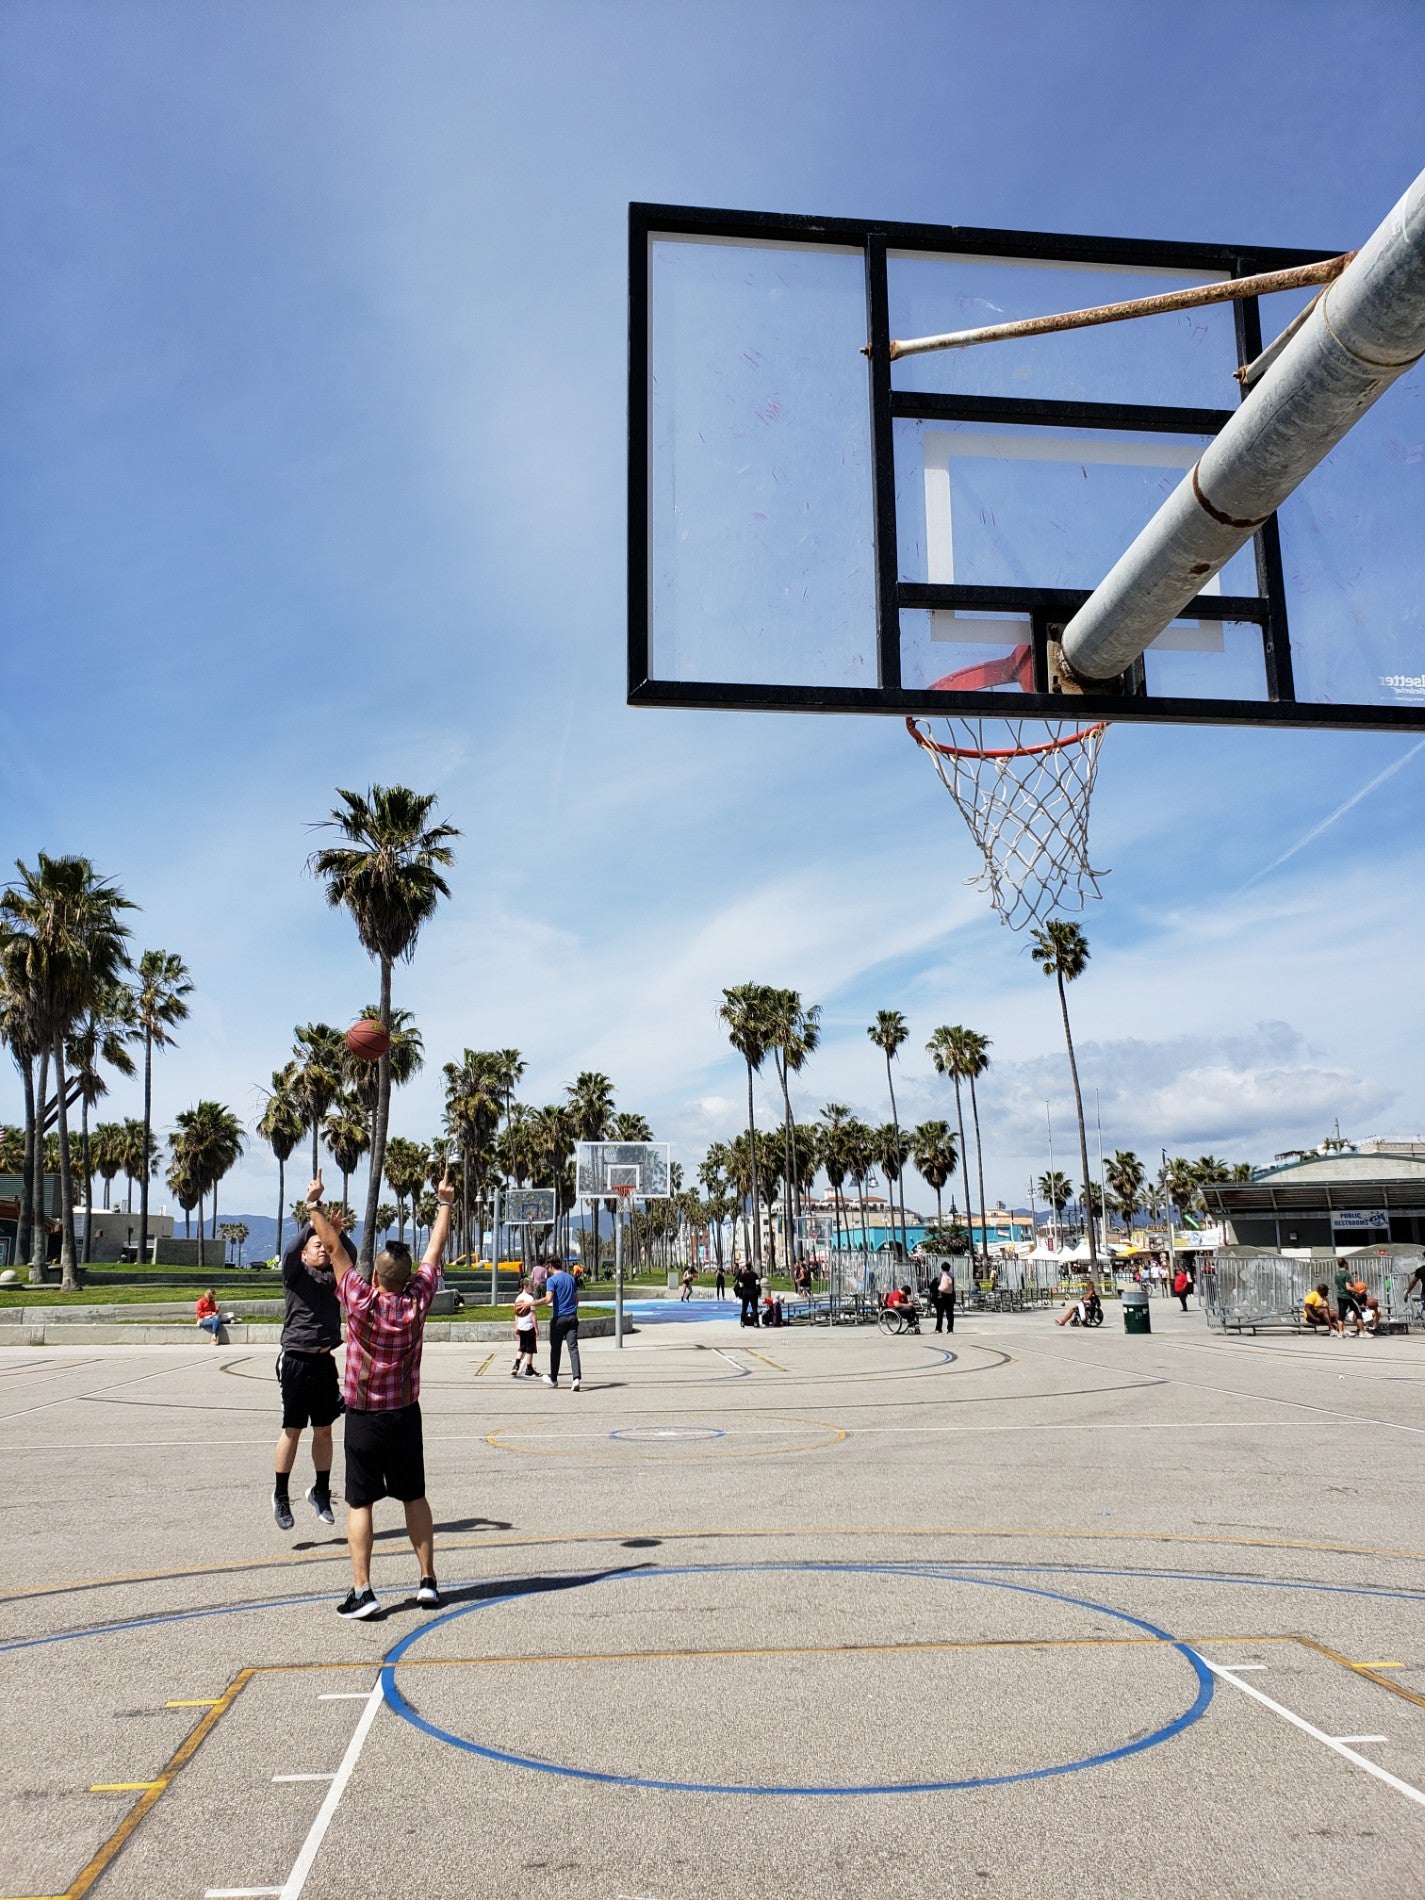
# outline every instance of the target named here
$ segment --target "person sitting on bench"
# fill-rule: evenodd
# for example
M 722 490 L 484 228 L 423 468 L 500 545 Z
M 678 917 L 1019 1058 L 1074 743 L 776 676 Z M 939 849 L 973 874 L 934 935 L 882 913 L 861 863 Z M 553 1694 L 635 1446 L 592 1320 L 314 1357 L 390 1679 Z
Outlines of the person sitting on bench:
M 1355 1336 L 1360 1336 L 1362 1332 L 1375 1334 L 1380 1318 L 1379 1300 L 1369 1292 L 1366 1282 L 1361 1280 L 1349 1281 L 1347 1291 L 1352 1297 L 1352 1310 L 1356 1323 L 1354 1329 Z
M 1305 1296 L 1303 1303 L 1303 1317 L 1306 1323 L 1314 1332 L 1324 1331 L 1344 1338 L 1344 1332 L 1340 1316 L 1329 1306 L 1326 1283 L 1322 1283 Z

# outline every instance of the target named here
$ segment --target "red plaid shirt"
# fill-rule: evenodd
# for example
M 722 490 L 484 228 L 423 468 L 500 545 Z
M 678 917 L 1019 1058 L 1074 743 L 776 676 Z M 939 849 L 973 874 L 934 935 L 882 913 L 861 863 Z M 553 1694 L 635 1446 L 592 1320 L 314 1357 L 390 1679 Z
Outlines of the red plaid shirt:
M 369 1285 L 353 1267 L 345 1270 L 338 1283 L 338 1297 L 347 1314 L 344 1398 L 349 1409 L 368 1412 L 395 1410 L 417 1402 L 425 1320 L 440 1279 L 439 1263 L 424 1262 L 398 1294 L 383 1290 L 373 1281 Z

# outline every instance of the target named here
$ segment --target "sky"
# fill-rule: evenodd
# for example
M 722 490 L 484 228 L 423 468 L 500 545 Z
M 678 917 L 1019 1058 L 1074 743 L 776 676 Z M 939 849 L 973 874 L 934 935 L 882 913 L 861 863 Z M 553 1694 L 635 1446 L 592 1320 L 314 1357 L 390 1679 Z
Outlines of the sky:
M 715 1016 L 724 985 L 763 980 L 821 1004 L 824 1039 L 793 1097 L 803 1118 L 830 1100 L 887 1120 L 884 1066 L 865 1029 L 881 1007 L 908 1017 L 896 1091 L 903 1122 L 947 1115 L 950 1098 L 922 1052 L 937 1024 L 966 1022 L 992 1039 L 981 1099 L 988 1194 L 1023 1204 L 1030 1174 L 1068 1162 L 1073 1114 L 1055 990 L 973 889 L 970 839 L 898 720 L 633 710 L 625 705 L 626 216 L 629 200 L 1137 236 L 1348 248 L 1368 236 L 1416 173 L 1425 11 L 1411 3 L 967 5 L 955 0 L 477 5 L 337 0 L 10 5 L 0 11 L 0 651 L 0 862 L 82 852 L 139 904 L 135 945 L 179 952 L 195 982 L 191 1019 L 156 1067 L 155 1126 L 206 1095 L 253 1123 L 299 1022 L 349 1022 L 376 993 L 375 971 L 304 868 L 337 787 L 402 782 L 433 793 L 462 835 L 446 903 L 395 984 L 424 1033 L 428 1066 L 392 1107 L 394 1133 L 437 1132 L 441 1065 L 466 1047 L 519 1047 L 528 1101 L 556 1100 L 581 1069 L 602 1069 L 688 1167 L 741 1124 L 746 1078 Z M 1108 734 L 1092 816 L 1093 860 L 1112 872 L 1082 921 L 1093 955 L 1070 997 L 1084 1085 L 1106 1146 L 1254 1160 L 1328 1135 L 1413 1134 L 1425 1124 L 1418 989 L 1425 754 L 1408 734 L 1119 727 Z M 257 1139 L 222 1193 L 225 1209 L 270 1207 L 276 1167 Z M 1420 371 L 1385 399 L 1420 423 Z M 138 1113 L 137 1089 L 117 1081 L 103 1112 Z M 4 1069 L 0 1119 L 18 1114 L 18 1082 Z

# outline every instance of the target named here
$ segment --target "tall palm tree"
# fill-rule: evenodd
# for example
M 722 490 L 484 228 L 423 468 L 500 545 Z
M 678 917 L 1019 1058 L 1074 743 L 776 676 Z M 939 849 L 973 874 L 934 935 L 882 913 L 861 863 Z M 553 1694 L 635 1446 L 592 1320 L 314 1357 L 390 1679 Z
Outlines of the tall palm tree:
M 285 1165 L 305 1132 L 306 1120 L 304 1110 L 296 1095 L 293 1081 L 295 1064 L 289 1063 L 281 1070 L 273 1071 L 270 1092 L 258 1125 L 258 1132 L 271 1148 L 278 1164 L 279 1173 L 276 1232 L 276 1256 L 280 1261 L 283 1251 L 283 1233 L 285 1209 Z
M 244 1138 L 241 1125 L 229 1109 L 214 1100 L 201 1100 L 191 1109 L 183 1111 L 175 1118 L 175 1133 L 169 1137 L 175 1165 L 182 1169 L 197 1188 L 201 1239 L 203 1199 L 211 1192 L 212 1221 L 211 1238 L 217 1235 L 217 1189 L 222 1179 L 244 1152 Z
M 82 1262 L 89 1264 L 92 1250 L 92 1188 L 94 1165 L 89 1123 L 89 1112 L 108 1091 L 101 1065 L 109 1066 L 125 1077 L 133 1077 L 136 1068 L 127 1046 L 136 1034 L 131 991 L 119 982 L 96 989 L 68 1044 L 68 1052 L 81 1109 L 81 1163 L 85 1209 L 82 1249 Z
M 1074 923 L 1061 919 L 1052 919 L 1032 933 L 1031 957 L 1057 985 L 1075 1100 L 1081 1158 L 1082 1180 L 1089 1181 L 1090 1174 L 1083 1103 L 1067 1007 L 1066 985 L 1079 977 L 1086 967 L 1090 955 L 1088 943 L 1081 929 Z M 1097 1274 L 1097 1247 L 1093 1220 L 1087 1222 L 1090 1268 Z
M 427 1175 L 429 1157 L 427 1148 L 422 1144 L 403 1137 L 392 1137 L 387 1144 L 383 1170 L 385 1180 L 397 1198 L 398 1238 L 404 1238 L 404 1210 L 407 1203 L 411 1207 L 414 1227 L 414 1209 Z
M 773 988 L 768 997 L 769 1044 L 784 1103 L 784 1151 L 782 1174 L 787 1190 L 787 1211 L 790 1235 L 797 1236 L 799 1228 L 798 1190 L 803 1171 L 796 1150 L 796 1129 L 789 1096 L 789 1075 L 799 1073 L 820 1043 L 820 1004 L 803 1008 L 798 991 Z
M 1038 1192 L 1053 1209 L 1060 1217 L 1072 1198 L 1072 1184 L 1062 1170 L 1054 1169 L 1041 1174 L 1037 1182 Z
M 955 1138 L 948 1124 L 942 1120 L 930 1120 L 917 1126 L 912 1133 L 912 1158 L 917 1170 L 936 1195 L 937 1227 L 943 1227 L 943 1187 L 953 1174 L 958 1156 Z
M 839 1103 L 829 1103 L 822 1109 L 820 1119 L 819 1151 L 822 1168 L 826 1175 L 829 1188 L 834 1198 L 834 1222 L 837 1248 L 841 1248 L 843 1236 L 842 1192 L 849 1170 L 844 1131 L 853 1119 L 849 1108 Z
M 143 1153 L 147 1154 L 152 1140 L 152 1065 L 154 1052 L 173 1045 L 172 1029 L 189 1015 L 187 999 L 194 989 L 187 969 L 179 955 L 161 950 L 146 950 L 141 954 L 132 991 L 136 1026 L 144 1041 L 144 1062 Z M 139 1260 L 148 1259 L 148 1168 L 140 1176 Z
M 142 1183 L 146 1173 L 149 1179 L 157 1177 L 161 1157 L 157 1141 L 150 1130 L 146 1133 L 142 1119 L 127 1117 L 121 1125 L 119 1143 L 122 1157 L 121 1170 L 126 1178 L 126 1213 L 133 1213 L 133 1186 Z
M 614 1089 L 610 1078 L 601 1072 L 582 1071 L 566 1089 L 576 1140 L 588 1142 L 599 1142 L 605 1139 L 614 1109 Z M 600 1200 L 596 1197 L 592 1203 L 594 1270 L 596 1274 L 600 1257 Z
M 324 823 L 338 832 L 345 842 L 316 851 L 309 862 L 313 874 L 325 881 L 328 904 L 350 912 L 363 948 L 377 961 L 380 973 L 380 1020 L 389 1033 L 392 1022 L 392 973 L 395 962 L 412 959 L 421 929 L 450 890 L 440 872 L 455 859 L 449 841 L 460 835 L 452 825 L 431 823 L 437 798 L 401 787 L 372 786 L 365 796 L 338 787 L 339 805 Z M 390 1052 L 380 1058 L 377 1101 L 373 1121 L 368 1189 L 360 1252 L 362 1271 L 369 1274 L 374 1258 L 374 1232 L 388 1130 L 391 1082 Z
M 968 1146 L 966 1142 L 961 1083 L 968 1073 L 966 1067 L 970 1054 L 966 1039 L 968 1032 L 960 1025 L 939 1027 L 933 1033 L 926 1047 L 936 1073 L 949 1076 L 953 1083 L 957 1110 L 958 1148 L 966 1206 L 966 1222 L 971 1254 L 974 1259 L 974 1230 L 968 1164 Z
M 760 1268 L 761 1261 L 758 1165 L 753 1086 L 755 1072 L 760 1069 L 769 1051 L 772 1029 L 771 988 L 764 984 L 747 983 L 723 989 L 724 1000 L 716 1013 L 727 1028 L 729 1040 L 745 1061 L 747 1073 L 748 1136 L 748 1158 L 750 1170 L 750 1193 L 753 1210 L 752 1253 L 754 1265 Z
M 963 1029 L 963 1071 L 969 1086 L 977 1166 L 977 1180 L 981 1218 L 982 1256 L 984 1264 L 988 1268 L 988 1223 L 984 1182 L 982 1148 L 977 1100 L 976 1081 L 989 1067 L 990 1039 L 978 1031 Z
M 51 858 L 41 852 L 33 869 L 17 860 L 17 877 L 0 896 L 0 926 L 7 944 L 6 958 L 30 999 L 54 1065 L 59 1145 L 61 1209 L 61 1283 L 67 1290 L 77 1288 L 73 1174 L 68 1129 L 68 1087 L 66 1045 L 96 995 L 117 982 L 129 966 L 127 943 L 130 933 L 120 914 L 134 907 L 114 884 L 97 876 L 90 861 L 79 856 Z M 44 1221 L 39 1220 L 41 1275 L 44 1267 Z
M 850 1118 L 840 1132 L 842 1153 L 848 1175 L 856 1189 L 860 1223 L 860 1251 L 865 1252 L 869 1245 L 866 1190 L 868 1177 L 875 1162 L 874 1132 L 868 1125 L 855 1118 Z
M 460 1061 L 445 1064 L 445 1124 L 458 1146 L 461 1159 L 463 1214 L 468 1234 L 468 1196 L 472 1184 L 477 1193 L 477 1208 L 495 1179 L 495 1145 L 501 1116 L 506 1110 L 505 1079 L 508 1070 L 495 1052 L 466 1049 Z M 483 1228 L 483 1212 L 478 1224 Z
M 17 1263 L 30 1258 L 38 1210 L 43 1206 L 43 1169 L 40 1122 L 44 1083 L 42 1075 L 37 1087 L 37 1069 L 47 1073 L 47 1058 L 43 1028 L 39 1019 L 36 999 L 27 988 L 24 958 L 19 945 L 13 943 L 0 930 L 0 1034 L 21 1077 L 24 1108 L 24 1142 L 21 1160 L 21 1190 L 16 1255 Z M 37 1218 L 42 1231 L 44 1225 L 42 1211 Z
M 341 1200 L 346 1201 L 349 1178 L 370 1146 L 370 1126 L 368 1117 L 360 1100 L 351 1093 L 338 1098 L 326 1115 L 322 1129 L 323 1140 L 342 1177 Z
M 198 1179 L 189 1162 L 187 1147 L 180 1133 L 175 1132 L 169 1135 L 172 1158 L 165 1177 L 168 1186 L 185 1215 L 185 1238 L 190 1236 L 192 1210 L 201 1207 L 202 1192 Z M 198 1265 L 200 1269 L 204 1266 L 203 1224 L 200 1211 L 198 1227 Z
M 708 1147 L 697 1171 L 699 1182 L 707 1193 L 706 1218 L 713 1240 L 716 1260 L 719 1270 L 723 1268 L 722 1219 L 721 1207 L 727 1191 L 729 1154 L 726 1144 L 713 1141 Z M 594 1256 L 597 1263 L 597 1248 Z
M 909 1031 L 903 1014 L 895 1010 L 877 1010 L 875 1022 L 867 1028 L 868 1037 L 882 1050 L 885 1060 L 891 1111 L 891 1123 L 898 1141 L 900 1128 L 893 1084 L 892 1060 L 908 1038 Z M 898 1174 L 897 1179 L 900 1183 L 900 1215 L 902 1250 L 908 1252 L 903 1182 Z

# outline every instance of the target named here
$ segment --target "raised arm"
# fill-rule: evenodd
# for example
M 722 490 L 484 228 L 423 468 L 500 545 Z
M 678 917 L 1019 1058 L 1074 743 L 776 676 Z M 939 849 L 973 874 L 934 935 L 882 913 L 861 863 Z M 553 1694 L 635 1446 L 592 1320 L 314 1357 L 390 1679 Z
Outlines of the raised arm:
M 340 1276 L 338 1264 L 346 1251 L 343 1247 L 343 1240 L 340 1230 L 327 1214 L 322 1204 L 323 1185 L 321 1172 L 319 1168 L 307 1191 L 307 1209 L 309 1222 L 316 1236 L 325 1246 L 334 1271 Z
M 436 1219 L 430 1233 L 422 1260 L 422 1266 L 439 1266 L 443 1258 L 449 1233 L 454 1192 L 447 1170 L 436 1190 L 439 1205 Z

